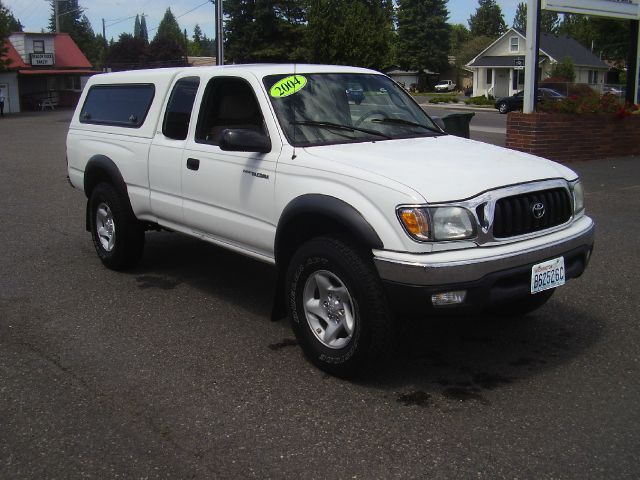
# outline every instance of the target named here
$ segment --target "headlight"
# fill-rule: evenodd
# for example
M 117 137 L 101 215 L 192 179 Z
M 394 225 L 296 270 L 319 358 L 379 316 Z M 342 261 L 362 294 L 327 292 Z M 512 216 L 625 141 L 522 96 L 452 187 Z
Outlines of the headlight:
M 434 240 L 457 240 L 471 238 L 475 236 L 475 232 L 474 223 L 469 212 L 466 209 L 458 207 L 442 207 L 432 209 L 433 228 Z
M 584 192 L 583 187 L 580 181 L 576 181 L 571 187 L 573 195 L 574 205 L 574 215 L 576 215 L 584 210 L 585 206 L 584 201 Z
M 461 240 L 475 237 L 476 233 L 475 223 L 471 214 L 468 210 L 460 207 L 436 207 L 432 208 L 410 207 L 398 209 L 398 216 L 406 232 L 414 239 L 418 241 L 440 241 Z

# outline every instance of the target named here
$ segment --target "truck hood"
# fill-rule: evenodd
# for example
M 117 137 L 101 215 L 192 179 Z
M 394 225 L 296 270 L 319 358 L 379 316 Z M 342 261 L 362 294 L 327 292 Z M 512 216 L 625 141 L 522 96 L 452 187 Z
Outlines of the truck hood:
M 324 165 L 337 173 L 342 169 L 348 171 L 354 168 L 400 183 L 414 190 L 430 203 L 450 202 L 470 198 L 482 192 L 504 186 L 552 178 L 576 179 L 577 175 L 571 170 L 552 161 L 520 152 L 449 135 L 445 136 L 312 147 L 304 149 L 309 155 L 321 158 Z

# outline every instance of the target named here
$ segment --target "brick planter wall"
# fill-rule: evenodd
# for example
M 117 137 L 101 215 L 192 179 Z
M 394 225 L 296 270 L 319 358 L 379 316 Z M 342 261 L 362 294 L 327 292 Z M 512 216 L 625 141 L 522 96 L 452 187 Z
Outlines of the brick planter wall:
M 566 162 L 622 156 L 640 155 L 640 115 L 634 115 L 621 119 L 612 114 L 555 114 L 543 113 L 525 114 L 518 112 L 508 113 L 506 147 L 562 162 Z

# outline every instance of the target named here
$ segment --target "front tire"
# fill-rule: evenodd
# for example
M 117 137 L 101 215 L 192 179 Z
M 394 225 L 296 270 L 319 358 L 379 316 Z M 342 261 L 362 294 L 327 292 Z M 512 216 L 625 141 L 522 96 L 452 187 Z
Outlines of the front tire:
M 144 246 L 145 234 L 144 229 L 133 213 L 127 198 L 107 183 L 101 183 L 92 190 L 89 200 L 90 229 L 95 249 L 100 259 L 105 266 L 113 270 L 124 270 L 131 267 L 137 263 L 141 257 Z
M 314 238 L 301 246 L 290 261 L 286 279 L 287 305 L 293 330 L 307 358 L 322 370 L 339 377 L 352 377 L 363 372 L 393 348 L 396 337 L 395 329 L 384 294 L 381 282 L 370 259 L 346 239 L 331 236 Z

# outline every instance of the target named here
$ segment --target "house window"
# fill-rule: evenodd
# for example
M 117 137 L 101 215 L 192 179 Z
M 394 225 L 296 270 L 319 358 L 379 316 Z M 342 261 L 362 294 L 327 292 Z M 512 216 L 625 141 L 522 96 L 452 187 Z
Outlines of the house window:
M 33 52 L 36 53 L 43 53 L 45 52 L 44 47 L 44 40 L 34 40 L 33 43 Z
M 517 37 L 511 37 L 510 40 L 510 52 L 513 53 L 518 53 L 519 51 L 519 38 Z
M 588 72 L 588 83 L 591 84 L 597 84 L 598 82 L 598 71 L 591 70 L 589 71 Z
M 486 83 L 487 85 L 491 85 L 493 82 L 493 70 L 491 69 L 487 69 L 486 72 L 487 72 L 486 77 Z

